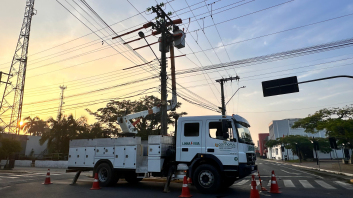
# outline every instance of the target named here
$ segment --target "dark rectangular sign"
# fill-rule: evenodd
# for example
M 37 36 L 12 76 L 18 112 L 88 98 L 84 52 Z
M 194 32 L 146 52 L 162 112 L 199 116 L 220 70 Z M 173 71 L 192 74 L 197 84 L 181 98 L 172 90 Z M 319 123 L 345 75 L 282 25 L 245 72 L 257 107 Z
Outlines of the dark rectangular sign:
M 267 81 L 263 81 L 262 84 L 263 92 L 263 96 L 266 97 L 270 96 L 286 94 L 290 93 L 299 92 L 299 90 L 297 76 L 292 76 L 294 77 L 290 77 L 278 79 Z

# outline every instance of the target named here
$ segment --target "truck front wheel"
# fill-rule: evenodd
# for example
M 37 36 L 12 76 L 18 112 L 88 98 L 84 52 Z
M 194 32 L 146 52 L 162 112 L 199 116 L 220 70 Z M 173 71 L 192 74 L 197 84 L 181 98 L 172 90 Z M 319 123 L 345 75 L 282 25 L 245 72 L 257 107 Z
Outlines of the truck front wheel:
M 214 193 L 218 191 L 220 189 L 221 185 L 221 177 L 218 171 L 214 166 L 207 164 L 203 164 L 196 168 L 196 169 L 193 175 L 193 182 L 196 188 L 202 193 Z

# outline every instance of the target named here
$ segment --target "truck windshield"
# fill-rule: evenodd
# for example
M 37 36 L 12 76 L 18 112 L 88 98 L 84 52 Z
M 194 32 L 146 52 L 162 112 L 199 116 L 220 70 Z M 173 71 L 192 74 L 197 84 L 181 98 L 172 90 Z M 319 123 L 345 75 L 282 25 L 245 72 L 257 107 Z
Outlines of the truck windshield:
M 239 137 L 239 142 L 247 143 L 249 144 L 253 144 L 253 143 L 249 129 L 246 127 L 237 122 L 235 122 L 235 125 L 237 129 Z

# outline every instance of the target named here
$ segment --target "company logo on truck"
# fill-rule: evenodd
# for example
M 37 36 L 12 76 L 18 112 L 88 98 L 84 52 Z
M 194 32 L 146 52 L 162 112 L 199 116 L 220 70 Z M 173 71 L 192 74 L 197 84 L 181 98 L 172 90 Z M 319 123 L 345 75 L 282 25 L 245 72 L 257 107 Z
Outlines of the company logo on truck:
M 219 147 L 219 149 L 231 149 L 236 148 L 236 144 L 232 142 L 225 141 L 222 143 L 215 143 L 215 147 Z
M 182 145 L 200 145 L 200 142 L 182 142 Z

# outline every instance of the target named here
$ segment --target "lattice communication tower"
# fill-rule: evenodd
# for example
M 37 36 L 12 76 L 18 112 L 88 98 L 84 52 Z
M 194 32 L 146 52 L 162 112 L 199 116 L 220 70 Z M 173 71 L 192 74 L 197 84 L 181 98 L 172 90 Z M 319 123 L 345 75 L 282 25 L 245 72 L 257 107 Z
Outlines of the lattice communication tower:
M 27 62 L 28 49 L 32 16 L 36 14 L 36 10 L 34 8 L 34 4 L 35 0 L 27 0 L 26 5 L 24 17 L 19 37 L 11 65 L 4 92 L 0 105 L 0 126 L 5 127 L 4 131 L 11 133 L 19 134 L 19 123 L 21 119 L 23 100 Z

